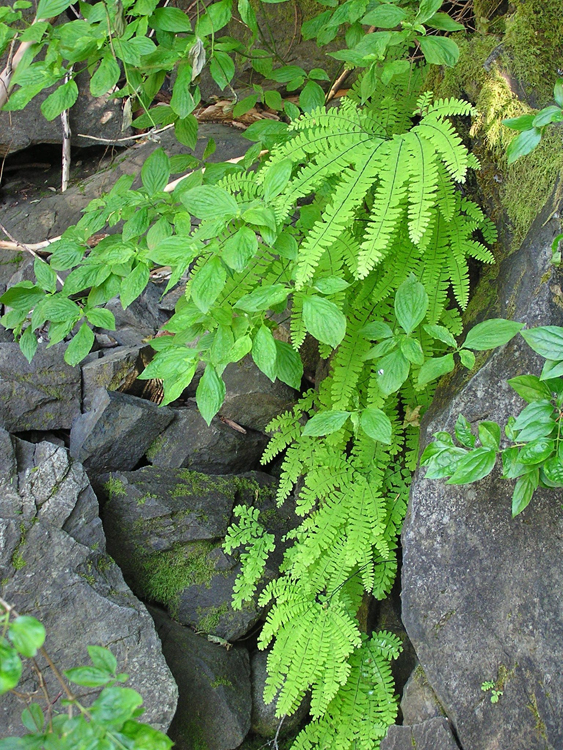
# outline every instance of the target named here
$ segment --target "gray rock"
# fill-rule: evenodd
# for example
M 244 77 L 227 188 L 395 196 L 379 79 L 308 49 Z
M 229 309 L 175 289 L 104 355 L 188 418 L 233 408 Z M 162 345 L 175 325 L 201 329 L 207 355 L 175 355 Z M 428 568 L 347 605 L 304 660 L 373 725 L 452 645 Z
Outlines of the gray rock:
M 175 414 L 169 409 L 160 407 L 149 401 L 117 392 L 100 389 L 92 401 L 92 410 L 78 417 L 73 423 L 70 436 L 70 450 L 72 457 L 80 460 L 87 469 L 95 474 L 109 471 L 133 469 L 157 435 L 173 420 Z
M 381 741 L 380 750 L 459 750 L 458 746 L 446 719 L 442 718 L 434 718 L 412 726 L 391 726 L 388 731 L 387 736 Z
M 232 420 L 240 425 L 264 432 L 271 419 L 292 406 L 296 399 L 296 394 L 293 389 L 278 380 L 272 383 L 267 376 L 260 371 L 249 356 L 237 363 L 229 364 L 223 372 L 223 377 L 226 387 L 226 395 L 224 403 L 220 411 L 220 415 Z
M 66 450 L 49 443 L 33 445 L 9 436 L 5 431 L 0 430 L 0 565 L 1 595 L 21 613 L 38 617 L 47 629 L 45 648 L 50 657 L 61 670 L 88 663 L 87 645 L 109 646 L 117 658 L 120 667 L 130 675 L 129 685 L 141 693 L 145 701 L 147 721 L 165 732 L 176 708 L 177 689 L 163 657 L 154 626 L 144 606 L 133 596 L 116 564 L 105 552 L 105 541 L 98 513 L 98 504 L 82 466 L 70 459 Z M 21 723 L 21 702 L 9 693 L 0 700 L 0 736 L 20 735 L 25 731 Z M 36 675 L 26 666 L 19 689 L 27 693 L 38 689 Z M 38 657 L 50 694 L 56 697 L 59 689 L 42 657 Z
M 229 650 L 212 643 L 171 620 L 161 611 L 150 608 L 155 621 L 165 657 L 172 671 L 179 688 L 178 708 L 168 734 L 174 741 L 176 750 L 233 750 L 241 744 L 250 728 L 251 702 L 250 672 L 248 652 L 243 647 L 235 647 Z
M 27 362 L 17 343 L 0 343 L 0 427 L 12 432 L 19 432 L 35 429 L 41 430 L 66 429 L 70 428 L 73 420 L 80 412 L 81 395 L 80 370 L 66 364 L 63 359 L 66 346 L 63 342 L 47 349 L 45 344 L 40 345 L 31 363 Z
M 419 664 L 413 671 L 403 690 L 401 702 L 401 711 L 404 725 L 411 725 L 421 723 L 429 719 L 444 717 L 444 712 L 434 692 L 429 684 L 423 669 Z
M 231 640 L 239 639 L 256 623 L 262 612 L 255 599 L 240 610 L 233 610 L 231 604 L 234 582 L 239 570 L 238 553 L 228 557 L 221 548 L 235 503 L 245 503 L 260 506 L 262 522 L 278 541 L 298 522 L 288 508 L 277 509 L 274 500 L 276 481 L 268 475 L 253 472 L 240 476 L 209 476 L 184 469 L 176 470 L 150 466 L 131 472 L 121 472 L 100 478 L 110 499 L 103 508 L 103 518 L 108 540 L 108 549 L 120 565 L 133 591 L 143 598 L 164 606 L 175 619 L 200 631 Z M 282 544 L 268 562 L 262 584 L 276 576 L 283 549 Z
M 275 737 L 280 724 L 280 718 L 275 717 L 276 701 L 266 704 L 263 697 L 267 674 L 267 663 L 268 653 L 263 651 L 255 651 L 251 656 L 252 700 L 252 715 L 251 720 L 253 732 L 265 738 Z M 293 714 L 284 718 L 279 734 L 280 737 L 295 732 L 308 715 L 310 701 L 306 697 Z
M 563 513 L 560 491 L 538 489 L 530 506 L 515 519 L 511 519 L 512 482 L 501 480 L 498 471 L 478 483 L 454 487 L 442 481 L 425 481 L 423 469 L 415 476 L 403 533 L 403 620 L 429 682 L 453 724 L 462 747 L 474 750 L 543 750 L 563 747 L 563 611 L 560 594 L 563 584 Z M 519 336 L 503 348 L 495 351 L 472 377 L 457 375 L 437 389 L 432 407 L 423 422 L 422 445 L 438 430 L 452 430 L 459 412 L 471 422 L 489 419 L 505 424 L 510 414 L 517 414 L 525 404 L 507 385 L 506 379 L 522 373 L 540 373 L 541 362 Z M 541 215 L 520 249 L 501 263 L 493 296 L 497 304 L 485 317 L 510 317 L 530 325 L 562 324 L 560 274 L 550 264 L 552 238 L 559 230 L 558 222 Z M 494 705 L 480 684 L 492 679 L 504 693 Z
M 217 418 L 208 426 L 197 409 L 195 402 L 191 401 L 186 408 L 175 409 L 176 417 L 166 430 L 157 437 L 147 452 L 147 458 L 154 465 L 169 468 L 186 468 L 210 474 L 222 474 L 237 473 L 255 468 L 268 441 L 267 435 L 248 428 L 245 435 Z
M 141 348 L 133 346 L 131 347 L 118 347 L 112 350 L 104 357 L 97 357 L 82 367 L 82 377 L 83 411 L 89 411 L 92 407 L 93 398 L 100 388 L 105 388 L 110 391 L 125 391 L 130 392 L 136 379 L 152 356 L 152 350 L 148 346 Z
M 121 346 L 130 346 L 142 347 L 148 338 L 153 337 L 167 319 L 169 315 L 159 309 L 159 299 L 163 290 L 150 281 L 143 293 L 124 310 L 119 299 L 115 298 L 109 301 L 105 307 L 114 314 L 116 330 L 106 331 Z

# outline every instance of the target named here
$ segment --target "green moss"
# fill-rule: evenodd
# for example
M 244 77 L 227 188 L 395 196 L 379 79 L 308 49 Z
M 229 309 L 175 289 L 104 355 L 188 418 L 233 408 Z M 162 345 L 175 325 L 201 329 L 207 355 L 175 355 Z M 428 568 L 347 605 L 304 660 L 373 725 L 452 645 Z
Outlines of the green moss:
M 533 716 L 535 720 L 535 729 L 539 736 L 547 742 L 548 738 L 547 735 L 546 726 L 540 714 L 535 693 L 533 693 L 527 706 L 527 708 L 531 711 Z
M 200 618 L 198 624 L 198 630 L 204 633 L 214 633 L 218 626 L 221 618 L 223 616 L 229 611 L 229 605 L 224 601 L 220 606 L 207 608 L 198 608 L 197 614 Z
M 141 497 L 137 499 L 136 503 L 140 506 L 144 505 L 148 499 L 157 499 L 157 495 L 151 493 L 147 493 Z
M 224 677 L 220 677 L 218 678 L 217 678 L 211 682 L 211 686 L 214 690 L 215 689 L 222 686 L 233 688 L 234 687 L 231 681 L 228 679 Z
M 28 529 L 22 521 L 20 524 L 20 538 L 18 543 L 14 551 L 12 556 L 11 561 L 12 566 L 16 571 L 21 569 L 26 566 L 26 562 L 22 555 L 22 548 L 25 546 Z
M 146 456 L 149 461 L 152 461 L 155 457 L 162 449 L 166 441 L 165 437 L 159 434 L 151 444 L 146 452 Z
M 123 496 L 127 494 L 123 481 L 120 480 L 114 477 L 110 477 L 106 483 L 104 484 L 104 488 L 107 493 L 110 500 L 114 497 Z

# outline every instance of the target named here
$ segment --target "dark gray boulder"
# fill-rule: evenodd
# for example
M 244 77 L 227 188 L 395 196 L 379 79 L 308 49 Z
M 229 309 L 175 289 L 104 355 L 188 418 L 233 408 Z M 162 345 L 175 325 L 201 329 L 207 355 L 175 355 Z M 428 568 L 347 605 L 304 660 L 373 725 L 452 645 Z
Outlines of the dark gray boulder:
M 513 483 L 501 480 L 498 471 L 476 484 L 449 487 L 444 481 L 426 481 L 422 470 L 415 476 L 403 533 L 403 621 L 428 680 L 456 730 L 461 746 L 469 750 L 540 750 L 563 748 L 563 612 L 560 593 L 563 587 L 563 512 L 559 490 L 538 490 L 528 508 L 515 519 L 510 518 Z M 489 419 L 505 424 L 509 416 L 518 413 L 525 404 L 504 381 L 519 374 L 540 372 L 541 362 L 519 336 L 507 345 L 481 360 L 481 368 L 471 376 L 458 374 L 438 388 L 432 407 L 423 422 L 422 445 L 426 444 L 437 430 L 452 430 L 459 412 L 471 422 Z M 559 228 L 557 221 L 540 216 L 520 249 L 501 263 L 493 296 L 497 304 L 485 317 L 510 317 L 530 325 L 563 324 L 560 273 L 550 265 L 551 243 Z M 483 681 L 493 681 L 503 694 L 497 704 L 481 688 Z
M 103 520 L 108 540 L 108 549 L 121 567 L 127 580 L 136 594 L 165 607 L 174 618 L 198 631 L 212 634 L 228 640 L 235 640 L 247 633 L 260 617 L 262 610 L 257 603 L 257 597 L 240 610 L 233 610 L 231 604 L 234 582 L 240 570 L 238 551 L 231 556 L 223 552 L 222 543 L 231 519 L 233 507 L 238 504 L 251 504 L 260 508 L 262 524 L 279 540 L 298 523 L 288 503 L 280 509 L 276 509 L 275 498 L 276 480 L 265 474 L 254 472 L 239 476 L 211 476 L 183 469 L 165 469 L 151 465 L 132 472 L 119 472 L 99 477 L 109 498 L 103 508 Z M 283 548 L 282 544 L 269 559 L 261 585 L 276 576 Z
M 412 726 L 391 726 L 385 738 L 381 741 L 380 750 L 459 750 L 458 746 L 446 719 L 442 718 L 434 718 Z
M 133 596 L 117 566 L 105 551 L 105 540 L 98 513 L 98 504 L 83 467 L 70 459 L 67 450 L 49 443 L 31 444 L 15 438 L 0 429 L 0 595 L 22 613 L 38 617 L 47 629 L 46 652 L 61 670 L 88 663 L 87 645 L 101 645 L 111 648 L 121 668 L 130 675 L 128 685 L 140 692 L 145 702 L 147 721 L 165 732 L 176 708 L 177 689 L 164 659 L 153 623 L 144 606 Z M 0 701 L 0 737 L 23 734 L 20 700 L 8 693 Z M 26 665 L 21 684 L 24 693 L 38 689 L 35 673 Z M 58 685 L 40 655 L 38 657 L 51 696 L 59 694 Z
M 147 452 L 147 458 L 154 465 L 171 468 L 187 468 L 197 471 L 212 474 L 222 474 L 239 473 L 255 468 L 268 441 L 266 434 L 247 428 L 243 432 L 223 422 L 216 416 L 208 426 L 200 414 L 194 401 L 190 400 L 185 408 L 175 409 L 176 418 L 155 440 Z
M 134 468 L 154 439 L 174 418 L 173 411 L 146 400 L 118 392 L 100 389 L 92 401 L 92 409 L 75 420 L 72 426 L 70 437 L 70 451 L 73 458 L 77 459 L 93 474 L 118 470 L 129 470 Z
M 12 432 L 19 432 L 35 429 L 39 430 L 68 429 L 76 416 L 80 414 L 81 396 L 80 369 L 68 365 L 63 361 L 66 344 L 60 343 L 48 349 L 45 344 L 40 344 L 36 354 L 31 363 L 27 362 L 17 343 L 0 343 L 0 427 Z
M 179 691 L 178 707 L 168 734 L 174 741 L 176 750 L 233 750 L 239 747 L 250 728 L 251 702 L 250 671 L 248 652 L 244 647 L 235 647 L 229 650 L 213 643 L 173 621 L 162 611 L 150 607 L 162 644 L 163 652 L 178 685 Z
M 419 724 L 429 719 L 444 717 L 444 711 L 430 685 L 420 664 L 418 664 L 412 673 L 403 689 L 400 707 L 402 716 L 403 724 L 408 725 Z
M 136 379 L 152 356 L 152 350 L 147 346 L 143 347 L 133 346 L 128 347 L 120 346 L 114 349 L 110 349 L 107 355 L 102 357 L 97 356 L 82 366 L 83 411 L 90 411 L 94 397 L 100 388 L 105 388 L 110 391 L 123 391 L 130 392 Z

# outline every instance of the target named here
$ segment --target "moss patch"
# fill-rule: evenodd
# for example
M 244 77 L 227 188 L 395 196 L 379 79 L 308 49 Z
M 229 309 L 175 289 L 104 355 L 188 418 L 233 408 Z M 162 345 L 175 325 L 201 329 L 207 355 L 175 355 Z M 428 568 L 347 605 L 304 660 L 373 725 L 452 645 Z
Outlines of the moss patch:
M 207 608 L 198 608 L 198 618 L 200 618 L 198 624 L 198 630 L 199 630 L 205 633 L 214 633 L 218 626 L 222 616 L 226 615 L 229 610 L 229 605 L 224 601 L 220 606 Z
M 104 485 L 104 488 L 110 500 L 114 497 L 123 496 L 127 494 L 123 481 L 120 480 L 114 477 L 110 477 Z

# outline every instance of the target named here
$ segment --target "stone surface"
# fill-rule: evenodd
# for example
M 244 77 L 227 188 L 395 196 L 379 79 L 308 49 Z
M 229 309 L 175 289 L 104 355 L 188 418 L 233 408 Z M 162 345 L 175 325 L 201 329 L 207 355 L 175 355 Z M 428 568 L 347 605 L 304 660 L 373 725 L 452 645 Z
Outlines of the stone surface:
M 147 452 L 147 457 L 152 464 L 162 467 L 173 468 L 187 468 L 205 473 L 216 474 L 238 473 L 256 468 L 268 440 L 263 433 L 248 429 L 245 434 L 224 423 L 218 418 L 214 418 L 209 426 L 200 415 L 194 401 L 189 401 L 186 408 L 175 409 L 176 417 L 166 430 L 157 437 Z
M 381 741 L 380 750 L 459 750 L 458 746 L 446 719 L 442 718 L 434 718 L 412 726 L 391 726 L 388 731 L 387 736 Z
M 292 406 L 296 399 L 296 394 L 293 389 L 278 380 L 272 383 L 267 376 L 260 371 L 249 356 L 237 363 L 229 364 L 223 373 L 223 377 L 226 387 L 226 395 L 224 403 L 220 410 L 220 415 L 232 420 L 240 425 L 260 431 L 265 431 L 267 425 L 273 417 L 279 414 Z
M 66 345 L 62 343 L 46 349 L 45 344 L 40 345 L 31 363 L 27 362 L 17 343 L 0 343 L 0 427 L 12 432 L 19 432 L 33 429 L 48 430 L 70 427 L 74 418 L 80 413 L 81 395 L 80 370 L 67 365 L 63 359 Z
M 159 309 L 159 299 L 165 288 L 149 282 L 143 293 L 124 310 L 119 299 L 115 297 L 104 306 L 114 314 L 116 330 L 105 331 L 122 346 L 129 346 L 144 347 L 146 339 L 154 336 L 163 324 L 169 318 L 168 314 Z
M 127 580 L 137 595 L 166 607 L 174 618 L 204 633 L 210 633 L 228 640 L 235 640 L 246 634 L 263 612 L 254 600 L 235 612 L 231 605 L 233 585 L 240 569 L 237 552 L 232 556 L 226 555 L 221 548 L 235 504 L 253 504 L 260 508 L 262 524 L 280 540 L 297 522 L 287 503 L 280 509 L 276 508 L 274 496 L 276 481 L 268 475 L 254 472 L 239 476 L 209 476 L 184 469 L 176 470 L 150 466 L 131 472 L 119 472 L 100 478 L 109 497 L 103 509 L 103 519 L 108 539 L 108 549 L 121 567 Z M 283 548 L 282 544 L 269 559 L 262 583 L 276 576 Z
M 173 716 L 177 699 L 177 688 L 163 657 L 154 625 L 144 606 L 133 596 L 117 566 L 105 551 L 105 540 L 98 513 L 98 504 L 83 467 L 70 459 L 66 450 L 50 443 L 31 444 L 15 438 L 0 429 L 0 595 L 22 613 L 38 617 L 47 629 L 46 651 L 61 670 L 88 663 L 87 645 L 109 646 L 118 659 L 119 667 L 130 675 L 129 685 L 140 692 L 145 701 L 147 721 L 165 732 Z M 21 723 L 21 703 L 10 693 L 0 700 L 0 737 L 20 735 L 25 731 Z M 26 668 L 21 684 L 22 691 L 36 690 L 36 677 Z M 58 688 L 49 670 L 45 668 L 44 673 L 51 696 L 58 696 Z M 38 656 L 42 668 L 47 667 Z
M 423 669 L 419 664 L 413 671 L 403 690 L 400 704 L 403 724 L 408 725 L 417 724 L 433 718 L 439 718 L 444 716 L 444 712 L 434 692 L 429 684 Z
M 141 348 L 133 346 L 130 347 L 118 347 L 109 351 L 105 357 L 97 357 L 82 367 L 82 379 L 83 411 L 89 411 L 92 407 L 93 398 L 101 387 L 111 391 L 125 391 L 130 392 L 136 379 L 152 356 L 152 350 L 148 346 Z
M 265 738 L 270 738 L 276 735 L 281 719 L 275 716 L 276 704 L 275 700 L 268 704 L 264 702 L 263 695 L 267 674 L 266 666 L 267 664 L 268 652 L 262 651 L 255 651 L 251 656 L 250 664 L 251 668 L 252 692 L 252 714 L 251 719 L 252 731 Z M 308 715 L 310 701 L 306 698 L 292 715 L 284 718 L 279 734 L 280 737 L 295 732 Z
M 403 620 L 426 676 L 453 725 L 462 747 L 469 750 L 540 750 L 563 748 L 563 605 L 560 593 L 563 587 L 563 512 L 560 490 L 538 490 L 527 510 L 511 520 L 512 482 L 501 480 L 498 471 L 478 483 L 452 487 L 441 481 L 425 481 L 423 469 L 415 476 L 403 533 Z M 423 420 L 422 445 L 426 444 L 437 430 L 452 430 L 459 412 L 471 422 L 489 419 L 505 424 L 510 415 L 519 413 L 525 404 L 506 384 L 506 379 L 520 374 L 540 372 L 542 362 L 518 336 L 512 342 L 491 354 L 473 376 L 458 374 L 438 388 L 432 408 Z M 508 317 L 525 322 L 528 326 L 563 323 L 560 273 L 550 265 L 552 239 L 559 230 L 558 221 L 540 215 L 521 248 L 501 263 L 493 296 L 497 305 L 485 317 Z M 480 688 L 485 680 L 493 680 L 504 693 L 496 705 Z
M 92 410 L 78 417 L 73 423 L 70 438 L 70 451 L 72 456 L 81 461 L 86 468 L 93 473 L 99 473 L 118 470 L 129 470 L 134 468 L 156 436 L 175 418 L 173 411 L 164 407 L 158 407 L 155 403 L 122 393 L 100 389 L 92 401 Z
M 178 709 L 169 730 L 169 735 L 175 742 L 174 747 L 178 750 L 232 750 L 241 744 L 250 728 L 251 700 L 250 673 L 248 652 L 242 646 L 228 650 L 211 642 L 173 621 L 162 611 L 151 608 L 162 644 L 163 652 L 178 685 L 179 693 Z

